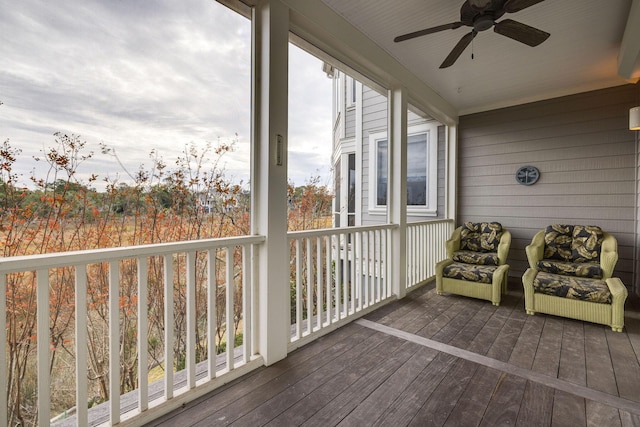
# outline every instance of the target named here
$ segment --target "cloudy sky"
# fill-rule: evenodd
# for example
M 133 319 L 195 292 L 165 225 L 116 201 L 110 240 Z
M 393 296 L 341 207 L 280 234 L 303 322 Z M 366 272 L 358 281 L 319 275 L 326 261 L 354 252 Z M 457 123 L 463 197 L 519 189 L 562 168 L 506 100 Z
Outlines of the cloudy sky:
M 11 145 L 23 150 L 15 168 L 24 174 L 24 184 L 35 167 L 37 175 L 42 175 L 46 166 L 32 160 L 55 143 L 55 132 L 78 135 L 96 155 L 82 166 L 82 177 L 95 172 L 99 177 L 124 182 L 142 166 L 151 166 L 150 153 L 154 149 L 170 166 L 190 143 L 202 149 L 207 143 L 229 142 L 237 135 L 236 150 L 222 160 L 228 177 L 236 181 L 248 179 L 250 107 L 250 22 L 212 0 L 69 0 L 58 2 L 35 0 L 4 1 L 0 18 L 0 103 L 0 142 L 9 139 Z M 290 87 L 289 180 L 301 186 L 313 175 L 321 175 L 325 183 L 329 183 L 331 138 L 331 81 L 321 72 L 321 61 L 291 45 L 290 50 Z M 113 149 L 120 160 L 100 153 L 101 142 Z

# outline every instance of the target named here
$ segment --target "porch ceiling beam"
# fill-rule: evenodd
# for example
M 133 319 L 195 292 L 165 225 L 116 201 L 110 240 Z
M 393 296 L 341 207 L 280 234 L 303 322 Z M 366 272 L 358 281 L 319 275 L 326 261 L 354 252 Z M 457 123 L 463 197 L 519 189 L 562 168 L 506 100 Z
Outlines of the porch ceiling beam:
M 449 125 L 457 124 L 458 116 L 457 110 L 435 91 L 418 78 L 384 50 L 321 1 L 315 0 L 282 0 L 290 9 L 290 28 L 292 32 L 358 72 L 389 88 L 400 86 L 405 87 L 412 103 L 442 123 Z
M 636 80 L 640 78 L 640 0 L 633 0 L 630 9 L 618 56 L 618 74 L 623 78 Z

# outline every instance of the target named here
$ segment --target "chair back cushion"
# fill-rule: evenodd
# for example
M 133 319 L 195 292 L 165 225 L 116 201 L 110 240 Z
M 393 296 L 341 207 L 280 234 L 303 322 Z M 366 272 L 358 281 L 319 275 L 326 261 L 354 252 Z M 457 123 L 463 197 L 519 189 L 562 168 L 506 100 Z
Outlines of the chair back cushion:
M 596 226 L 586 226 L 576 225 L 573 230 L 572 253 L 572 262 L 588 262 L 599 261 L 600 253 L 604 235 L 602 229 Z
M 461 228 L 460 250 L 479 252 L 496 252 L 498 248 L 502 234 L 502 227 L 500 223 L 494 222 L 485 222 L 479 223 L 465 222 Z
M 604 233 L 600 227 L 594 226 L 555 224 L 547 227 L 545 231 L 545 243 L 544 258 L 576 263 L 587 262 L 599 262 L 602 243 L 604 237 Z
M 572 252 L 573 229 L 573 225 L 555 224 L 547 227 L 545 231 L 545 242 L 544 259 L 555 259 L 563 261 L 570 261 Z

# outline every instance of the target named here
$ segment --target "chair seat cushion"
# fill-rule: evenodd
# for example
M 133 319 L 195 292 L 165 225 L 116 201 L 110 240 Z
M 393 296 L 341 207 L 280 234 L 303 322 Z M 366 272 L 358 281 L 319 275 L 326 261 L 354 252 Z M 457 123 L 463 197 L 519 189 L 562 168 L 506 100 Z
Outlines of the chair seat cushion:
M 547 273 L 578 277 L 600 279 L 603 277 L 603 272 L 599 263 L 581 262 L 566 262 L 549 259 L 545 259 L 538 261 L 537 267 L 539 271 L 542 271 Z
M 533 281 L 534 292 L 555 296 L 563 297 L 571 299 L 587 301 L 606 304 L 611 304 L 612 300 L 612 295 L 605 281 L 598 279 L 594 279 L 575 277 L 548 273 L 540 270 Z
M 497 266 L 499 263 L 498 253 L 494 252 L 486 252 L 464 251 L 457 251 L 452 254 L 452 259 L 454 262 L 470 264 L 479 265 L 490 265 Z
M 477 265 L 454 262 L 454 263 L 447 266 L 443 269 L 443 276 L 448 278 L 488 284 L 491 284 L 493 280 L 493 275 L 498 266 Z

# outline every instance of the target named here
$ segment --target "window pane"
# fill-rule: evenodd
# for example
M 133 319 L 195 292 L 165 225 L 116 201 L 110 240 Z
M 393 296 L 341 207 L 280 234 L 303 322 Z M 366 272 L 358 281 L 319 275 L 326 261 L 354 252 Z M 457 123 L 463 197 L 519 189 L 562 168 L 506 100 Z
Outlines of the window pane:
M 382 206 L 386 205 L 387 201 L 387 196 L 388 166 L 387 162 L 388 156 L 388 145 L 387 140 L 381 140 L 377 142 L 377 154 L 376 152 L 377 160 L 377 205 Z
M 348 173 L 349 184 L 348 193 L 348 213 L 355 213 L 356 205 L 356 173 L 355 154 L 349 154 L 348 158 L 349 158 L 348 164 L 349 168 Z
M 248 233 L 250 134 L 251 112 L 251 21 L 217 2 L 198 0 L 156 3 L 150 8 L 139 2 L 105 2 L 67 1 L 63 4 L 26 0 L 4 8 L 0 16 L 3 38 L 0 48 L 1 131 L 1 137 L 22 150 L 12 169 L 20 174 L 18 186 L 27 188 L 40 201 L 38 194 L 56 191 L 47 157 L 56 153 L 73 153 L 55 178 L 70 180 L 84 200 L 67 199 L 65 203 L 78 203 L 94 213 L 91 228 L 77 228 L 76 207 L 61 207 L 60 211 L 74 214 L 56 218 L 60 239 L 43 249 L 54 251 L 187 240 Z M 168 211 L 197 226 L 176 228 Z M 104 238 L 101 233 L 112 228 L 112 237 Z M 135 224 L 136 234 L 129 231 L 129 221 Z M 127 219 L 114 221 L 113 213 Z M 83 239 L 64 237 L 67 232 Z M 72 242 L 79 247 L 63 247 Z M 32 245 L 23 251 L 32 252 Z
M 332 195 L 330 189 L 331 177 L 330 172 L 332 160 L 331 151 L 331 134 L 332 118 L 331 103 L 333 84 L 327 73 L 332 71 L 320 59 L 290 42 L 289 47 L 289 70 L 287 175 L 289 184 L 294 187 L 296 211 L 289 215 L 289 230 L 325 228 L 331 220 L 331 207 Z
M 412 206 L 426 206 L 427 176 L 427 133 L 413 135 L 408 137 L 407 158 L 407 205 Z
M 340 217 L 341 185 L 341 161 L 339 157 L 334 166 L 334 194 L 335 194 L 333 202 L 334 204 L 334 227 L 340 227 Z

